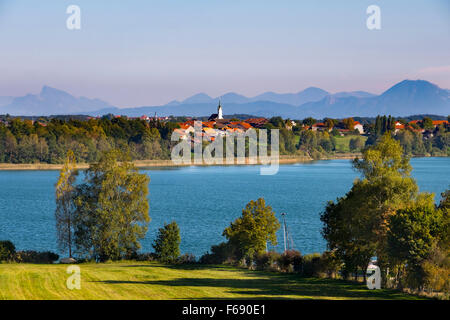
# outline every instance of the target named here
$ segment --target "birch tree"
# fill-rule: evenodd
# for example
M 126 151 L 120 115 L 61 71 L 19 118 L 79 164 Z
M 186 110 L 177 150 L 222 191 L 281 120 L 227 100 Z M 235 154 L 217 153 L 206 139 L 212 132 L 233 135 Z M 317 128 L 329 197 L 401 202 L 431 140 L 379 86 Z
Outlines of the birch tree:
M 73 228 L 73 223 L 75 210 L 74 199 L 75 188 L 74 186 L 78 172 L 76 165 L 76 160 L 73 152 L 69 150 L 66 157 L 63 168 L 61 169 L 59 177 L 55 187 L 56 191 L 56 208 L 55 213 L 58 247 L 62 252 L 69 251 L 69 257 L 72 258 Z

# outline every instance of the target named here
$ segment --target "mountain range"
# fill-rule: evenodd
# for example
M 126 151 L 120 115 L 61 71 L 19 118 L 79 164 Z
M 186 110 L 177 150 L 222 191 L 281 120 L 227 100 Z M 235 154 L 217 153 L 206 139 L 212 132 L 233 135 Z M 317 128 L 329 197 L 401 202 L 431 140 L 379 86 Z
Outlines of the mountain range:
M 66 92 L 48 86 L 44 86 L 39 94 L 30 94 L 20 97 L 0 97 L 0 114 L 22 115 L 33 116 L 63 114 L 77 114 L 89 112 L 100 109 L 114 107 L 108 103 L 98 99 L 91 99 L 83 97 L 77 98 Z
M 162 106 L 147 106 L 132 108 L 117 108 L 102 100 L 82 97 L 77 98 L 63 91 L 44 86 L 39 94 L 35 95 L 29 94 L 22 97 L 0 97 L 0 114 L 27 115 L 84 114 L 98 116 L 110 113 L 131 116 L 151 115 L 166 116 L 207 116 L 215 112 L 220 98 L 225 114 L 249 114 L 266 117 L 281 116 L 285 118 L 300 119 L 310 116 L 317 118 L 329 117 L 340 118 L 351 116 L 375 116 L 379 114 L 398 116 L 406 116 L 416 114 L 433 114 L 447 116 L 450 112 L 450 90 L 442 89 L 430 82 L 423 80 L 405 80 L 398 83 L 379 95 L 361 91 L 331 93 L 319 88 L 311 87 L 296 93 L 283 93 L 267 92 L 253 97 L 249 97 L 232 92 L 213 98 L 204 93 L 200 93 L 181 101 L 174 101 Z

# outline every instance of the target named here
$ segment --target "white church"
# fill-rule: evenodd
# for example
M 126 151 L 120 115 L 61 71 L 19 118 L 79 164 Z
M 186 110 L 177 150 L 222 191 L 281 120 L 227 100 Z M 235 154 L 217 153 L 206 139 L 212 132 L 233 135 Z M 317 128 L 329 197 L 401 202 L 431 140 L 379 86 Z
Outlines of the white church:
M 219 106 L 218 104 L 217 114 L 213 114 L 209 117 L 208 121 L 214 121 L 223 119 L 223 112 L 220 100 L 219 101 Z

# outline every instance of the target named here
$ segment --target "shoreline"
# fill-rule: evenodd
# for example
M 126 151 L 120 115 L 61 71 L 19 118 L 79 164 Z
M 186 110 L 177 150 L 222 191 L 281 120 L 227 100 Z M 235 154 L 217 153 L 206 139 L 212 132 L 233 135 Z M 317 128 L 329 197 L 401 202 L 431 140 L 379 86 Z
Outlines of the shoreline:
M 170 160 L 137 160 L 133 161 L 137 168 L 162 167 L 175 167 L 198 166 L 225 166 L 248 165 L 262 165 L 260 161 L 255 164 L 248 164 L 248 158 L 246 158 L 246 164 L 209 164 L 205 163 L 197 164 L 192 163 L 190 164 L 175 164 Z M 35 164 L 22 164 L 0 163 L 0 171 L 25 171 L 54 170 L 61 170 L 64 164 L 33 163 Z M 354 159 L 362 154 L 360 153 L 356 153 L 352 154 L 348 153 L 342 153 L 344 154 L 335 155 L 318 159 L 312 159 L 311 157 L 301 156 L 280 156 L 279 160 L 279 164 L 286 164 L 303 163 L 322 160 Z M 77 169 L 87 169 L 90 165 L 87 163 L 77 163 Z

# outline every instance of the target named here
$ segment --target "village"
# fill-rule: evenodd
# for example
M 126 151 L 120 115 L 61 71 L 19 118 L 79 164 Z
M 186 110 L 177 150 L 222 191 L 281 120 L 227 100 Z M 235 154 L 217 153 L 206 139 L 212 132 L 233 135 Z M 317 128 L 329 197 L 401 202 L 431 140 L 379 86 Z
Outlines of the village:
M 267 118 L 261 117 L 251 117 L 244 119 L 233 118 L 233 116 L 224 117 L 223 110 L 220 100 L 217 109 L 217 113 L 211 114 L 207 120 L 205 118 L 162 116 L 151 116 L 143 115 L 139 117 L 130 117 L 112 114 L 102 116 L 112 119 L 140 120 L 146 122 L 152 127 L 151 123 L 160 122 L 160 123 L 177 122 L 174 131 L 181 140 L 185 140 L 194 141 L 195 122 L 201 122 L 201 136 L 209 141 L 213 141 L 219 136 L 223 136 L 227 134 L 244 134 L 251 129 L 285 129 L 296 132 L 302 131 L 327 132 L 333 135 L 342 137 L 350 135 L 356 135 L 369 136 L 371 128 L 376 125 L 369 119 L 364 118 L 364 123 L 357 121 L 352 118 L 338 119 L 325 118 L 320 122 L 310 117 L 302 120 L 297 120 L 283 119 L 280 117 Z M 389 129 L 395 135 L 406 130 L 422 134 L 424 139 L 431 138 L 436 135 L 439 126 L 448 127 L 448 120 L 433 120 L 427 117 L 422 117 L 422 120 L 415 120 L 407 121 L 400 119 L 394 121 Z M 53 117 L 41 117 L 34 119 L 26 116 L 23 120 L 28 122 L 33 125 L 37 125 L 45 127 Z M 6 116 L 0 116 L 0 124 L 8 126 L 11 120 Z M 84 120 L 99 119 L 103 117 L 84 116 Z M 72 116 L 65 116 L 65 119 L 72 119 Z M 178 121 L 183 118 L 185 121 Z
M 269 124 L 271 120 L 263 117 L 253 118 L 249 118 L 241 120 L 235 118 L 227 119 L 223 118 L 223 108 L 219 101 L 217 113 L 210 116 L 207 121 L 201 121 L 202 136 L 213 142 L 217 136 L 229 134 L 233 133 L 238 134 L 247 132 L 250 129 L 272 128 Z M 297 131 L 308 130 L 322 132 L 328 132 L 342 137 L 348 135 L 367 135 L 369 130 L 370 123 L 363 124 L 350 118 L 340 120 L 325 118 L 323 122 L 316 122 L 316 120 L 311 118 L 307 118 L 303 120 L 283 120 L 278 117 L 283 123 L 282 128 L 289 130 Z M 430 138 L 434 136 L 438 126 L 448 126 L 448 120 L 432 120 L 428 118 L 424 118 L 424 120 L 413 120 L 408 122 L 399 120 L 395 121 L 393 131 L 394 135 L 403 130 L 409 130 L 423 134 L 424 138 Z M 182 140 L 193 139 L 195 121 L 200 121 L 192 118 L 179 124 L 179 128 L 174 130 Z M 144 115 L 141 119 L 151 120 L 152 119 Z
M 253 117 L 245 119 L 240 119 L 229 116 L 226 119 L 223 114 L 223 108 L 220 102 L 217 108 L 217 113 L 212 114 L 206 121 L 192 117 L 156 116 L 158 115 L 151 116 L 143 115 L 139 117 L 131 117 L 110 114 L 102 117 L 117 118 L 123 118 L 129 120 L 141 120 L 150 123 L 159 122 L 164 123 L 176 121 L 183 117 L 185 121 L 177 121 L 177 128 L 174 129 L 180 139 L 184 140 L 193 139 L 194 131 L 194 124 L 196 121 L 201 122 L 201 136 L 213 142 L 216 137 L 221 135 L 246 133 L 249 129 L 287 129 L 295 132 L 302 131 L 328 132 L 336 136 L 359 135 L 368 135 L 370 128 L 375 125 L 365 118 L 364 124 L 351 118 L 339 119 L 326 118 L 319 122 L 311 117 L 300 120 L 292 120 L 288 119 L 284 120 L 280 117 L 276 117 L 269 119 L 262 117 Z M 407 130 L 422 134 L 424 139 L 431 138 L 435 135 L 439 126 L 448 127 L 449 123 L 448 120 L 433 120 L 424 116 L 422 120 L 417 120 L 405 121 L 401 119 L 395 121 L 390 129 L 395 135 L 402 131 Z M 28 121 L 33 125 L 47 126 L 47 123 L 54 117 L 41 117 L 37 118 L 29 117 L 24 117 L 23 121 Z M 0 124 L 8 126 L 11 120 L 11 117 L 0 115 Z M 101 117 L 84 116 L 84 120 L 96 119 L 100 119 Z M 64 119 L 71 119 L 73 116 L 65 116 Z M 273 125 L 273 119 L 276 119 L 276 126 Z

